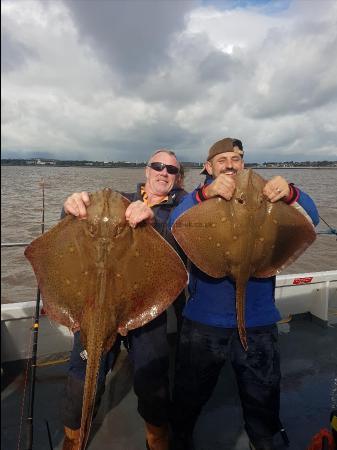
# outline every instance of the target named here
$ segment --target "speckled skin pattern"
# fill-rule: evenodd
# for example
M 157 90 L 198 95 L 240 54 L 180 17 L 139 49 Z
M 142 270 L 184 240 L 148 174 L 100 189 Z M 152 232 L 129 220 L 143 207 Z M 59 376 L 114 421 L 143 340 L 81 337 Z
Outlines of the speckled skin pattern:
M 238 327 L 242 345 L 247 349 L 244 312 L 245 308 L 245 285 L 250 277 L 264 278 L 274 276 L 297 259 L 316 238 L 316 234 L 312 225 L 305 216 L 294 207 L 288 205 L 281 201 L 272 203 L 267 200 L 262 191 L 266 181 L 252 170 L 243 170 L 238 172 L 235 178 L 236 190 L 230 202 L 219 197 L 210 199 L 195 206 L 184 213 L 174 223 L 172 231 L 177 241 L 191 261 L 201 270 L 212 277 L 219 278 L 227 276 L 236 281 L 236 304 Z
M 177 297 L 186 285 L 187 275 L 183 262 L 174 250 L 150 225 L 140 224 L 134 229 L 129 226 L 125 219 L 125 211 L 130 201 L 108 188 L 90 195 L 90 205 L 87 210 L 87 219 L 80 220 L 72 216 L 68 216 L 47 232 L 32 242 L 26 250 L 25 255 L 32 265 L 41 291 L 44 306 L 50 318 L 71 328 L 79 324 L 88 356 L 82 413 L 80 442 L 79 449 L 85 448 L 89 434 L 96 388 L 96 382 L 100 359 L 103 351 L 108 350 L 116 339 L 117 331 L 124 335 L 129 330 L 142 326 L 163 312 Z

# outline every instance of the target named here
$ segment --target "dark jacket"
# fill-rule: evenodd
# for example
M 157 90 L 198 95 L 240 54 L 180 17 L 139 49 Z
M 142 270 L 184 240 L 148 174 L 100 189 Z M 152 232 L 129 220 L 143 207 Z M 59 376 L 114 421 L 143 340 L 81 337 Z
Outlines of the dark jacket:
M 169 193 L 167 201 L 155 205 L 150 208 L 154 211 L 155 218 L 155 222 L 153 226 L 174 248 L 178 247 L 176 243 L 167 224 L 170 215 L 174 209 L 182 200 L 187 194 L 187 192 L 180 188 L 173 188 L 171 192 Z M 142 201 L 141 188 L 144 184 L 137 184 L 137 191 L 133 193 L 124 193 L 122 192 L 120 193 L 132 202 L 139 200 Z

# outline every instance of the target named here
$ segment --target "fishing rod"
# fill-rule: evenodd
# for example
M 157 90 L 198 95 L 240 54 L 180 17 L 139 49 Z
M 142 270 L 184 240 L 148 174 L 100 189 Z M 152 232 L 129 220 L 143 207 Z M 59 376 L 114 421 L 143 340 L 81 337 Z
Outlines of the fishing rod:
M 33 444 L 33 426 L 34 410 L 35 388 L 36 377 L 37 357 L 38 332 L 39 330 L 40 306 L 41 297 L 40 292 L 40 287 L 37 287 L 34 323 L 32 330 L 33 334 L 32 355 L 30 361 L 30 388 L 28 408 L 28 412 L 27 423 L 28 427 L 27 440 L 27 450 L 32 450 Z M 42 189 L 42 211 L 41 230 L 41 234 L 44 234 L 45 228 L 45 182 L 43 178 L 39 184 Z M 47 426 L 49 443 L 51 450 L 53 449 L 49 430 L 48 421 Z
M 336 235 L 337 237 L 337 231 L 336 229 L 331 227 L 321 216 L 318 217 L 326 224 L 329 229 L 324 231 L 318 231 L 317 234 L 320 235 Z

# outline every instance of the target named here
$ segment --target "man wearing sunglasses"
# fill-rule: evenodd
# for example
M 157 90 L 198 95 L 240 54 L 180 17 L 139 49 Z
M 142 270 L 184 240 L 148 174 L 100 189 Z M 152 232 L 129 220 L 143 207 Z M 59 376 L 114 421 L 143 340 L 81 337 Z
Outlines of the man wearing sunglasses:
M 138 398 L 138 412 L 145 421 L 146 439 L 146 448 L 150 450 L 168 450 L 169 446 L 168 437 L 169 391 L 168 375 L 169 363 L 169 348 L 167 340 L 166 311 L 152 321 L 144 326 L 128 333 L 126 345 L 133 363 L 134 390 Z M 180 165 L 174 153 L 166 149 L 159 149 L 150 158 L 145 171 L 146 184 L 139 184 L 135 193 L 121 193 L 131 201 L 126 211 L 125 217 L 131 227 L 135 227 L 140 223 L 144 221 L 151 223 L 163 237 L 174 245 L 174 241 L 167 227 L 167 221 L 170 214 L 186 194 L 179 186 Z M 74 345 L 71 356 L 64 405 L 64 413 L 65 435 L 63 450 L 77 450 L 78 443 L 86 365 L 85 350 L 80 341 L 80 330 L 76 330 L 74 334 Z M 113 366 L 120 349 L 121 339 L 119 338 L 101 363 L 98 381 L 96 400 L 96 412 L 104 391 L 106 374 Z M 73 194 L 65 200 L 63 209 L 65 214 L 71 214 L 82 219 L 86 217 L 86 209 L 90 203 L 88 192 L 82 192 Z M 174 303 L 178 326 L 181 322 L 181 312 L 186 299 L 182 293 Z
M 191 263 L 189 277 L 189 297 L 183 312 L 183 320 L 177 352 L 173 393 L 173 406 L 172 423 L 175 440 L 174 450 L 194 450 L 192 435 L 195 425 L 203 407 L 211 396 L 217 382 L 219 374 L 227 358 L 231 361 L 238 385 L 245 426 L 250 442 L 250 450 L 273 450 L 273 435 L 281 429 L 279 417 L 280 391 L 280 366 L 276 323 L 281 317 L 275 305 L 275 277 L 260 279 L 252 278 L 247 282 L 245 319 L 249 348 L 247 352 L 242 347 L 237 330 L 235 301 L 236 295 L 235 283 L 228 277 L 213 279 Z M 190 208 L 199 203 L 218 196 L 230 201 L 235 191 L 235 176 L 244 166 L 242 141 L 226 137 L 211 146 L 203 172 L 207 177 L 205 184 L 186 196 L 169 218 L 169 227 L 182 214 Z M 280 200 L 290 204 L 296 201 L 303 207 L 316 226 L 319 220 L 316 206 L 310 197 L 280 176 L 276 176 L 267 182 L 264 188 L 264 195 L 272 202 Z M 212 449 L 212 445 L 204 448 Z

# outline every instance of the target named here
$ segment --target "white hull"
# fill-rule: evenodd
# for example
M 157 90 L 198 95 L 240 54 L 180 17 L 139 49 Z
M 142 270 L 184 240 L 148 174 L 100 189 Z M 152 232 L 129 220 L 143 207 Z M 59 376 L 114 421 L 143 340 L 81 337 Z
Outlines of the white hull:
M 287 318 L 291 315 L 309 313 L 320 321 L 323 326 L 328 324 L 328 311 L 329 303 L 337 307 L 337 270 L 332 271 L 318 272 L 276 276 L 276 304 L 283 318 Z M 1 304 L 1 357 L 2 363 L 30 358 L 31 352 L 32 329 L 35 311 L 35 302 L 30 302 Z M 72 346 L 72 333 L 66 328 L 50 320 L 47 316 L 42 314 L 40 320 L 38 343 L 38 355 L 40 359 L 70 351 Z M 169 309 L 168 332 L 175 332 L 175 321 L 173 312 Z

